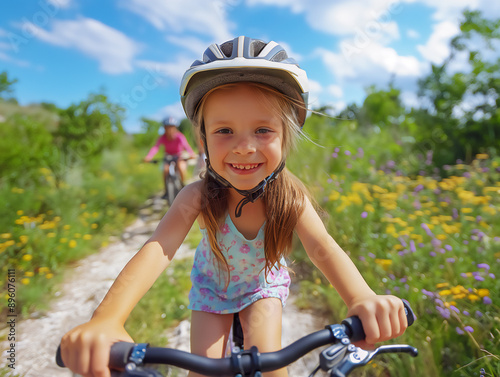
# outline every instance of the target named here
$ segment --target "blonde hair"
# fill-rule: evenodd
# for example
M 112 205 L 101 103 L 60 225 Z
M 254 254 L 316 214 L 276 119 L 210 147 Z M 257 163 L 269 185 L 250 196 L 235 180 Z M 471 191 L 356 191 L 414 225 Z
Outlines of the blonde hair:
M 281 259 L 289 255 L 291 251 L 293 233 L 298 220 L 305 207 L 307 197 L 310 197 L 305 187 L 300 180 L 285 168 L 272 183 L 268 184 L 262 198 L 264 204 L 266 219 L 264 232 L 265 270 L 266 275 L 275 266 L 282 268 Z M 205 174 L 203 178 L 201 212 L 206 228 L 210 245 L 220 267 L 224 267 L 227 274 L 227 284 L 229 281 L 229 265 L 220 248 L 217 240 L 217 236 L 228 209 L 228 190 L 224 187 L 209 174 Z M 285 159 L 294 148 L 298 139 L 302 134 L 301 128 L 298 122 L 298 111 L 299 102 L 264 84 L 250 82 L 245 83 L 255 88 L 263 101 L 263 105 L 279 113 L 283 124 L 283 139 L 282 143 L 283 159 Z M 203 118 L 203 111 L 206 100 L 210 94 L 217 90 L 232 88 L 240 84 L 226 84 L 215 88 L 204 95 L 197 108 L 195 115 L 194 125 L 199 128 L 201 137 L 205 140 L 205 132 Z

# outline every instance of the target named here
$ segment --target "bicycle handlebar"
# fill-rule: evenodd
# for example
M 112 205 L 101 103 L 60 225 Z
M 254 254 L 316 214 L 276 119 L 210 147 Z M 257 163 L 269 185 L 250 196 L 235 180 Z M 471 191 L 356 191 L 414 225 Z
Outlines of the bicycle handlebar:
M 230 357 L 218 359 L 209 358 L 174 349 L 158 347 L 148 347 L 144 344 L 140 345 L 124 342 L 115 343 L 111 348 L 109 365 L 110 369 L 123 370 L 128 363 L 136 357 L 132 352 L 138 352 L 142 355 L 138 358 L 140 364 L 166 364 L 209 376 L 233 376 L 239 373 L 246 375 L 256 370 L 263 372 L 276 370 L 287 366 L 309 352 L 319 347 L 340 342 L 344 343 L 347 336 L 353 342 L 365 339 L 363 327 L 359 318 L 354 316 L 346 319 L 339 325 L 331 325 L 323 329 L 305 336 L 279 351 L 264 353 L 259 353 L 256 347 L 238 354 L 234 354 Z M 416 317 L 407 301 L 403 300 L 408 324 L 412 325 Z M 59 346 L 57 351 L 56 362 L 61 367 L 65 366 L 62 360 Z M 144 347 L 138 351 L 138 346 Z

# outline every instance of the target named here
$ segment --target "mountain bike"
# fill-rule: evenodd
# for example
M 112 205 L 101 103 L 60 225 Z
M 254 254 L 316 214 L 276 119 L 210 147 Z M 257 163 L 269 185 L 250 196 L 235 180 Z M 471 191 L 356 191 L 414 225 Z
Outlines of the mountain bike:
M 162 198 L 167 200 L 168 204 L 172 205 L 173 201 L 182 188 L 182 183 L 177 169 L 177 165 L 179 158 L 187 160 L 190 158 L 188 158 L 166 154 L 162 161 L 169 166 L 168 173 L 165 177 L 165 192 Z M 148 162 L 154 163 L 158 163 L 162 160 L 155 159 Z
M 414 357 L 418 356 L 418 349 L 408 345 L 384 345 L 370 351 L 364 350 L 351 343 L 364 339 L 365 335 L 361 322 L 358 317 L 350 317 L 338 324 L 328 325 L 323 329 L 305 336 L 279 351 L 260 353 L 255 346 L 247 350 L 233 352 L 230 357 L 220 358 L 209 358 L 170 348 L 152 347 L 145 343 L 135 343 L 119 342 L 114 344 L 111 349 L 109 366 L 113 377 L 164 377 L 159 372 L 146 366 L 150 364 L 161 364 L 173 366 L 210 376 L 261 377 L 262 373 L 277 370 L 287 366 L 316 348 L 330 345 L 319 354 L 319 364 L 308 377 L 312 377 L 320 370 L 328 372 L 331 377 L 346 377 L 356 368 L 364 366 L 378 355 L 388 353 L 406 353 Z M 409 305 L 405 301 L 405 308 L 409 326 L 413 323 L 416 318 Z M 57 350 L 56 361 L 59 366 L 64 367 L 60 354 L 60 349 Z

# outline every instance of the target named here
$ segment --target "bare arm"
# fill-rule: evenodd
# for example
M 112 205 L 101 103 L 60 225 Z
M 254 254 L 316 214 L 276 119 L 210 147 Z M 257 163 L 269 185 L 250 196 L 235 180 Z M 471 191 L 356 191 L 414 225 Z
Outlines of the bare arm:
M 109 377 L 108 363 L 110 346 L 118 340 L 133 341 L 124 328 L 124 323 L 137 303 L 153 284 L 158 277 L 170 263 L 198 215 L 200 210 L 199 201 L 199 183 L 195 183 L 185 187 L 177 197 L 172 206 L 159 224 L 153 235 L 133 258 L 127 264 L 117 278 L 102 302 L 96 310 L 91 320 L 66 333 L 61 342 L 62 357 L 66 365 L 75 372 L 86 376 L 103 377 Z
M 370 345 L 396 337 L 402 334 L 407 326 L 407 322 L 402 301 L 394 296 L 377 295 L 368 285 L 350 258 L 328 233 L 312 205 L 309 201 L 295 228 L 297 233 L 310 259 L 321 271 L 338 292 L 348 307 L 348 316 L 355 315 L 359 316 L 365 328 L 366 342 Z

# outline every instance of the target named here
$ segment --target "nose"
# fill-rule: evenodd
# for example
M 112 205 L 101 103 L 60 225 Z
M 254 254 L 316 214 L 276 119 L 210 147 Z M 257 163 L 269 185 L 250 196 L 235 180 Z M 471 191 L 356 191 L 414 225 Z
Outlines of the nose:
M 233 149 L 233 153 L 241 155 L 250 154 L 256 152 L 256 147 L 254 142 L 251 137 L 247 136 L 240 136 L 235 142 Z

